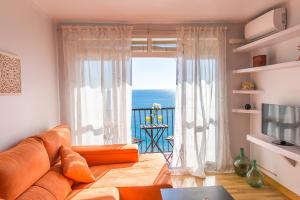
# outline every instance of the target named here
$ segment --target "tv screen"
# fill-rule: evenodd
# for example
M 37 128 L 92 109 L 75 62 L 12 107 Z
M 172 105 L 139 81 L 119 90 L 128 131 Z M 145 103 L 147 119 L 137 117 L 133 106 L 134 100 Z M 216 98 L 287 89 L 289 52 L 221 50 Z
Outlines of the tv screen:
M 262 133 L 272 137 L 282 142 L 285 142 L 300 146 L 300 107 L 280 105 L 270 104 L 262 104 Z

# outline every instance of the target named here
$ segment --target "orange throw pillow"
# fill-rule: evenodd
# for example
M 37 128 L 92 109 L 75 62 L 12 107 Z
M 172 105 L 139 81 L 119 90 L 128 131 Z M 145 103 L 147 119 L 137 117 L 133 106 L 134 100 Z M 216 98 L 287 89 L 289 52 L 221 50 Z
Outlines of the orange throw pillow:
M 89 183 L 95 181 L 95 178 L 90 170 L 86 161 L 83 157 L 79 154 L 75 152 L 69 147 L 61 146 L 60 151 L 61 161 L 63 170 L 63 174 L 67 177 L 73 180 L 78 182 Z

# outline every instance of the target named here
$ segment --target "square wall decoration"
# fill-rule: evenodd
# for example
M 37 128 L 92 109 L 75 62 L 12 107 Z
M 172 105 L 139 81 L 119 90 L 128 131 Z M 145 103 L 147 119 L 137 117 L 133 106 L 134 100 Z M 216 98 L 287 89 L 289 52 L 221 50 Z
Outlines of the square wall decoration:
M 0 50 L 0 95 L 20 95 L 21 93 L 21 65 L 20 58 L 17 56 L 8 53 L 2 52 Z

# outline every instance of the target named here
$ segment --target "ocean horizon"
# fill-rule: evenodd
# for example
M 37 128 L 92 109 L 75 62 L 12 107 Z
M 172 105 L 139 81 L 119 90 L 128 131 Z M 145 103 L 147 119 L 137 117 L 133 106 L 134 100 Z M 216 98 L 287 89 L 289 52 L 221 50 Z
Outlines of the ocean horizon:
M 143 89 L 140 89 L 136 90 L 132 90 L 132 107 L 133 109 L 140 108 L 151 108 L 153 103 L 157 103 L 161 104 L 162 107 L 175 107 L 175 95 L 176 91 L 175 90 L 167 89 L 147 89 L 141 90 Z

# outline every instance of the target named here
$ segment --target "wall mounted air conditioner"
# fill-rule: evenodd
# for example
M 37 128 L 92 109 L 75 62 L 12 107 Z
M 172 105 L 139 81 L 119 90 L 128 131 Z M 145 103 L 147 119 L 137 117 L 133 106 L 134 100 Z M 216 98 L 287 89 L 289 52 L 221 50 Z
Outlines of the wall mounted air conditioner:
M 286 28 L 287 20 L 286 13 L 286 9 L 284 8 L 277 8 L 279 9 L 274 9 L 256 18 L 245 25 L 245 39 L 248 40 L 252 40 L 265 35 L 283 30 Z

